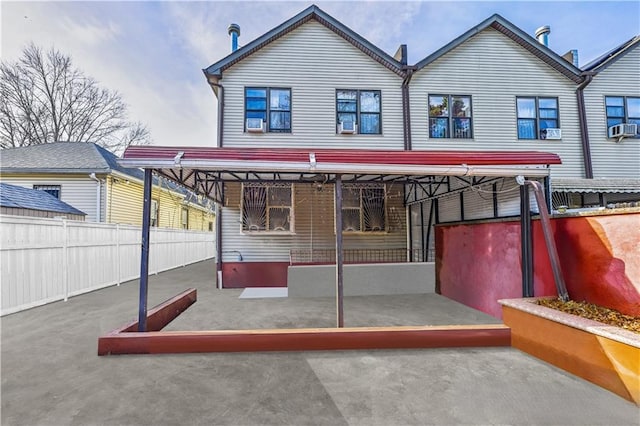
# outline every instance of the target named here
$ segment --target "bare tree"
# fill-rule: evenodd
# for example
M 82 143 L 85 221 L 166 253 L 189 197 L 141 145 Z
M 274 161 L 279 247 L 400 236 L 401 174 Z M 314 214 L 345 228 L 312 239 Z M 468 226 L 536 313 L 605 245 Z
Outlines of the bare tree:
M 132 122 L 128 120 L 127 106 L 118 92 L 100 87 L 96 81 L 73 67 L 70 57 L 52 48 L 46 53 L 32 43 L 23 50 L 21 58 L 14 62 L 0 62 L 0 149 L 61 141 L 84 142 L 93 142 L 112 150 L 119 151 L 131 144 L 150 144 L 150 135 L 148 129 L 139 122 Z

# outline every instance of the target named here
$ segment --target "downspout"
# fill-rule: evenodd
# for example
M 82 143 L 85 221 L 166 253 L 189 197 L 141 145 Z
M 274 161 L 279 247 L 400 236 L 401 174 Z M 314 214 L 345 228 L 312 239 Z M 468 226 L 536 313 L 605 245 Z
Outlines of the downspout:
M 218 127 L 217 131 L 218 147 L 223 148 L 223 133 L 224 103 L 224 86 L 209 79 L 207 79 L 209 84 L 211 85 L 218 100 Z M 214 88 L 214 86 L 220 90 L 219 94 Z
M 413 75 L 414 67 L 406 67 L 405 70 L 406 73 L 401 86 L 402 100 L 403 126 L 404 146 L 404 150 L 412 150 L 411 126 L 410 117 L 410 101 L 409 84 Z
M 95 173 L 91 173 L 89 176 L 91 179 L 97 182 L 96 197 L 96 222 L 101 222 L 101 199 L 102 181 L 98 178 L 97 178 Z
M 581 138 L 583 154 L 583 162 L 585 173 L 585 177 L 588 179 L 593 179 L 593 175 L 592 158 L 590 148 L 590 142 L 589 138 L 585 105 L 583 89 L 592 82 L 595 73 L 591 72 L 586 72 L 582 74 L 585 78 L 583 82 L 577 87 L 576 91 L 578 111 L 581 134 Z

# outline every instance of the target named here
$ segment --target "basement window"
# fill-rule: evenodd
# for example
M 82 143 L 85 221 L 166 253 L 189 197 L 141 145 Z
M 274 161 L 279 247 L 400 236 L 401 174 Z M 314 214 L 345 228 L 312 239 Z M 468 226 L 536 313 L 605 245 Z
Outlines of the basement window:
M 255 184 L 243 184 L 242 189 L 242 231 L 245 233 L 260 233 L 264 232 L 279 233 L 290 233 L 294 232 L 292 208 L 293 204 L 293 193 L 291 184 L 265 184 L 257 183 Z

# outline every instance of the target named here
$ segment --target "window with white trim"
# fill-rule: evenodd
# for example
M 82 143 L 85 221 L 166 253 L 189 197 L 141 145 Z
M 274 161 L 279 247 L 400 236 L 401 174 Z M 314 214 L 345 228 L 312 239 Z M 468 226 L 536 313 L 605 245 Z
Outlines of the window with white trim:
M 287 133 L 291 133 L 291 89 L 287 88 L 249 87 L 245 87 L 245 124 L 248 119 L 261 119 L 263 122 L 268 132 Z
M 538 139 L 542 140 L 546 139 L 547 129 L 552 128 L 559 128 L 559 116 L 558 99 L 553 97 L 516 97 L 517 111 L 518 139 Z
M 247 233 L 258 232 L 284 232 L 289 233 L 294 232 L 293 207 L 293 197 L 292 184 L 276 184 L 250 183 L 242 185 L 242 231 Z
M 342 191 L 342 230 L 345 232 L 359 232 L 363 233 L 382 232 L 386 232 L 386 193 L 384 184 L 344 184 Z
M 357 133 L 362 134 L 381 134 L 381 92 L 376 90 L 360 90 L 338 89 L 336 92 L 336 119 L 337 129 L 343 123 L 354 123 L 357 127 Z
M 637 131 L 635 138 L 640 138 L 640 97 L 610 96 L 606 96 L 605 101 L 607 121 L 607 129 L 612 126 L 623 123 L 632 124 L 637 124 Z

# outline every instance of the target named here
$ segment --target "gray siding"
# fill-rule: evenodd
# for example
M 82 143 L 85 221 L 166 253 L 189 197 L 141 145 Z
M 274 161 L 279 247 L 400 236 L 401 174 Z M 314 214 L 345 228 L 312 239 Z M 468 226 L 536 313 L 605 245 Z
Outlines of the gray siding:
M 412 143 L 414 149 L 427 150 L 532 150 L 558 153 L 563 162 L 562 166 L 552 166 L 552 176 L 566 176 L 583 177 L 582 153 L 575 90 L 575 84 L 533 56 L 514 42 L 495 30 L 489 28 L 476 35 L 463 44 L 416 73 L 410 84 L 411 106 Z M 472 95 L 473 139 L 428 139 L 428 94 Z M 558 97 L 562 140 L 551 141 L 531 140 L 517 140 L 516 96 L 543 96 Z
M 403 137 L 401 95 L 401 78 L 374 60 L 316 21 L 310 21 L 226 70 L 221 81 L 225 91 L 224 130 L 224 147 L 266 147 L 403 149 Z M 292 134 L 273 133 L 257 134 L 244 132 L 244 89 L 246 87 L 291 87 L 292 105 Z M 382 135 L 336 135 L 335 89 L 369 89 L 381 91 L 382 105 Z
M 2 176 L 2 182 L 27 188 L 33 188 L 33 185 L 61 185 L 61 200 L 87 214 L 86 219 L 87 222 L 95 222 L 97 217 L 96 210 L 97 182 L 94 181 L 87 177 L 62 177 L 58 176 L 54 177 L 22 177 Z
M 636 47 L 595 77 L 590 85 L 585 88 L 585 104 L 592 156 L 594 178 L 640 178 L 640 141 L 636 139 L 624 139 L 618 143 L 613 139 L 607 139 L 607 131 L 605 105 L 605 96 L 631 96 L 640 97 L 640 45 Z
M 289 260 L 289 250 L 335 249 L 333 185 L 323 185 L 321 191 L 311 184 L 294 184 L 294 201 L 295 233 L 291 235 L 282 235 L 270 233 L 256 234 L 245 234 L 241 232 L 240 184 L 229 184 L 225 186 L 226 208 L 222 209 L 222 229 L 223 261 L 228 262 L 237 260 L 238 255 L 236 251 L 240 252 L 244 261 L 264 262 Z M 403 190 L 401 185 L 387 186 L 387 233 L 370 235 L 356 234 L 344 234 L 344 249 L 363 249 L 406 248 L 406 239 L 405 210 L 403 206 Z

